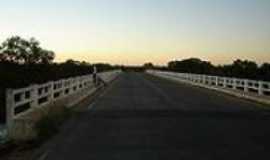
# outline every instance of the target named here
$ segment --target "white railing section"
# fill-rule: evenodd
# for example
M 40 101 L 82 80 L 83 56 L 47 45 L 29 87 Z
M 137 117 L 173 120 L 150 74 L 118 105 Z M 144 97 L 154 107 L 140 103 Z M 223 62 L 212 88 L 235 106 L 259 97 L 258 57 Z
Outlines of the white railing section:
M 76 93 L 86 88 L 94 86 L 93 79 L 91 74 L 88 75 L 75 77 L 73 78 L 63 79 L 56 81 L 52 81 L 44 84 L 36 85 L 32 85 L 28 87 L 19 89 L 7 89 L 6 96 L 7 113 L 8 111 L 7 116 L 14 118 L 18 117 L 21 115 L 25 114 L 33 108 L 39 108 L 49 104 L 60 99 Z M 97 74 L 107 82 L 108 82 L 115 78 L 121 71 L 115 71 L 105 72 Z
M 167 72 L 163 71 L 151 70 L 146 71 L 151 74 L 169 79 L 180 81 L 188 82 L 202 85 L 220 87 L 220 88 L 231 89 L 237 91 L 243 92 L 243 94 L 246 93 L 254 93 L 260 96 L 270 97 L 270 82 L 260 81 L 251 80 L 247 79 L 242 79 L 229 77 L 225 77 L 213 76 L 197 74 L 185 73 Z

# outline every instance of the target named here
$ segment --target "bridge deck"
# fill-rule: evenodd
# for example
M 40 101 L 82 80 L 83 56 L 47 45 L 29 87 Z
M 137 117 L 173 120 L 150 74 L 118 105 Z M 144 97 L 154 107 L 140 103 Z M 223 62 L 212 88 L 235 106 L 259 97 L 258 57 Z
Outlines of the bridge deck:
M 208 90 L 175 83 L 165 80 L 152 77 L 148 75 L 133 73 L 123 73 L 106 92 L 91 108 L 88 112 L 70 122 L 48 154 L 48 160 L 75 160 L 73 159 L 102 160 L 109 159 L 130 160 L 185 159 L 203 160 L 220 159 L 262 159 L 270 156 L 270 126 L 270 119 L 266 112 L 257 104 Z

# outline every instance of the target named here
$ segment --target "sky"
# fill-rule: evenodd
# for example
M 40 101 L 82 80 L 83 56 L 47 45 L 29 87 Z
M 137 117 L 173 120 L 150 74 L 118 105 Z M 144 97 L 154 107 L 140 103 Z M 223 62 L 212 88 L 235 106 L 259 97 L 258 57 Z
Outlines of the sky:
M 237 58 L 244 59 L 253 60 L 259 63 L 270 62 L 270 0 L 45 0 L 4 0 L 0 2 L 0 42 L 11 36 L 17 35 L 27 38 L 34 37 L 41 42 L 42 47 L 55 51 L 56 55 L 56 61 L 64 61 L 71 58 L 76 60 L 87 61 L 91 63 L 104 62 L 115 64 L 119 64 L 140 65 L 146 62 L 152 62 L 159 65 L 164 65 L 171 60 L 179 60 L 191 57 L 196 57 L 210 61 L 215 64 L 223 64 L 230 63 Z

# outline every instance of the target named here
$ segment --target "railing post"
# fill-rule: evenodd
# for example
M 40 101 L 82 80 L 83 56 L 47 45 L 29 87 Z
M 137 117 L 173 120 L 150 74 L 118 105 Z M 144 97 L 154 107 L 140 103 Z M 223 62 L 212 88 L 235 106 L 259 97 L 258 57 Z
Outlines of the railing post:
M 236 78 L 233 78 L 233 89 L 235 89 L 236 91 L 237 87 L 237 82 L 236 84 L 237 80 Z
M 260 81 L 258 83 L 258 94 L 260 95 L 264 95 L 263 88 L 263 83 L 264 82 Z
M 30 93 L 31 96 L 30 97 L 32 102 L 31 102 L 30 106 L 31 108 L 36 107 L 38 107 L 38 85 L 35 84 L 31 86 L 31 95 Z
M 248 84 L 249 86 L 248 81 L 249 80 L 244 80 L 244 92 L 248 92 L 249 91 Z
M 207 76 L 203 75 L 202 74 L 203 84 L 206 84 L 206 77 Z
M 51 103 L 53 102 L 54 98 L 54 83 L 53 81 L 49 82 L 49 86 L 52 86 L 50 87 L 48 92 L 49 92 L 48 102 Z
M 14 96 L 13 94 L 13 90 L 11 89 L 7 89 L 6 92 L 6 122 L 8 134 L 9 136 L 11 132 L 13 127 L 13 121 L 15 114 L 14 108 L 15 102 Z
M 74 93 L 73 89 L 75 78 L 71 78 L 70 80 L 70 84 L 68 88 L 69 88 L 69 94 L 73 94 Z
M 218 83 L 219 77 L 216 76 L 215 79 L 215 85 L 218 86 L 219 84 Z
M 223 87 L 226 88 L 227 86 L 227 78 L 225 76 L 223 79 Z

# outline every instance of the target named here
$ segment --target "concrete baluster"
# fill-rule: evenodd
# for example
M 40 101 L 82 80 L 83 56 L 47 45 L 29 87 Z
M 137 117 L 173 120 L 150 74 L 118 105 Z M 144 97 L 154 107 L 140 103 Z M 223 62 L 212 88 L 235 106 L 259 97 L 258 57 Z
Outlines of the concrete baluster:
M 236 84 L 237 80 L 235 77 L 233 80 L 233 89 L 237 89 L 237 82 Z
M 38 107 L 38 97 L 39 99 L 38 90 L 38 85 L 34 84 L 36 85 L 32 85 L 31 88 L 31 92 L 30 96 L 31 102 L 30 106 L 31 108 L 36 107 Z
M 202 75 L 203 82 L 201 83 L 206 84 L 206 76 L 204 75 Z
M 245 80 L 244 83 L 244 92 L 248 92 L 249 90 L 249 83 L 248 85 L 249 81 L 247 80 Z
M 48 94 L 49 94 L 48 98 L 48 102 L 51 103 L 54 101 L 54 83 L 52 80 L 50 83 L 49 81 L 49 86 L 50 86 L 48 90 Z
M 9 136 L 13 127 L 13 122 L 15 121 L 13 121 L 15 114 L 15 110 L 14 106 L 15 108 L 14 104 L 15 106 L 15 101 L 13 93 L 13 90 L 11 89 L 7 89 L 6 92 L 6 122 L 8 134 Z
M 218 83 L 219 77 L 215 77 L 215 85 L 218 86 Z
M 258 83 L 258 94 L 260 95 L 264 95 L 263 88 L 263 83 L 264 82 L 260 81 Z
M 223 87 L 226 88 L 227 86 L 227 78 L 225 76 L 223 79 Z

